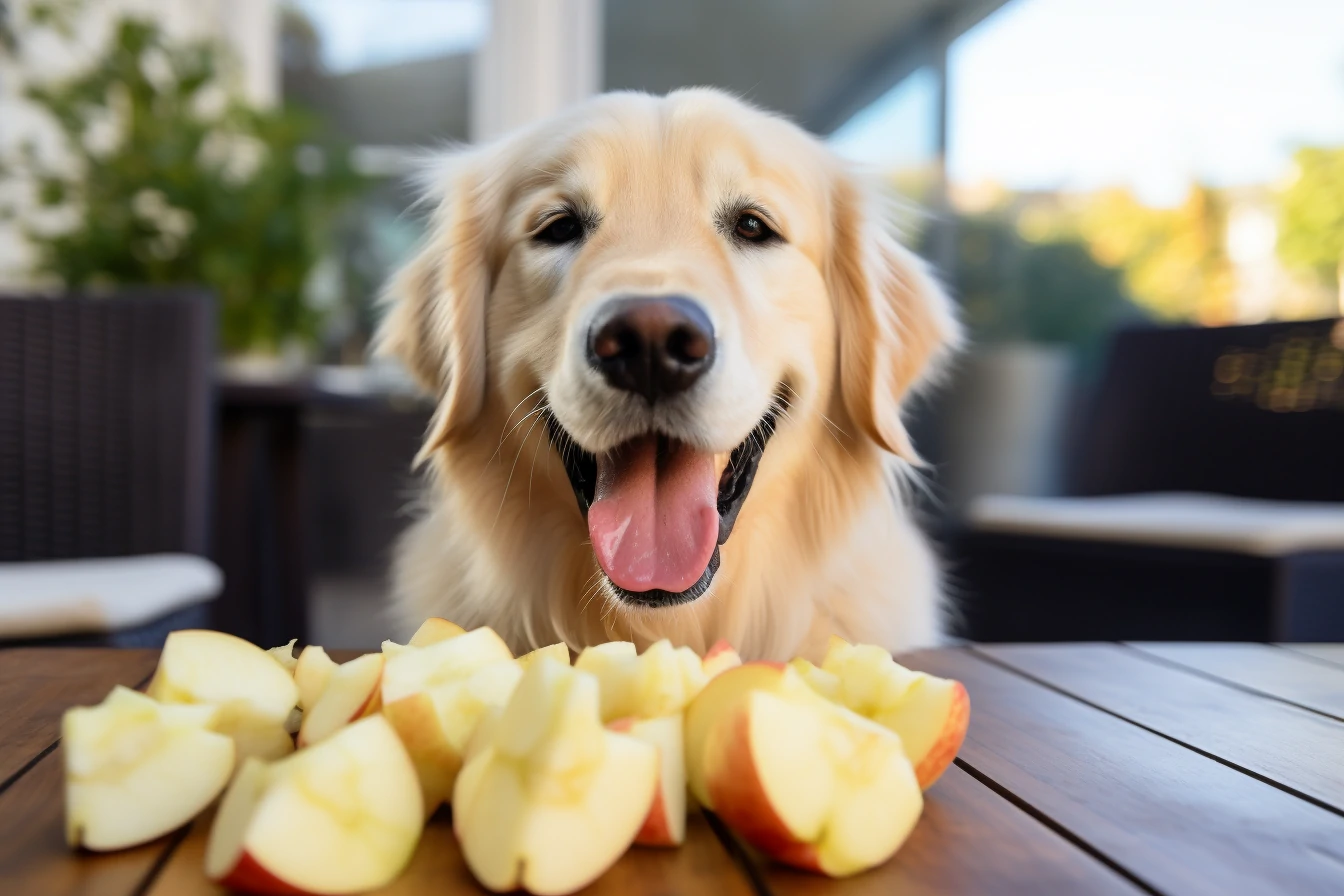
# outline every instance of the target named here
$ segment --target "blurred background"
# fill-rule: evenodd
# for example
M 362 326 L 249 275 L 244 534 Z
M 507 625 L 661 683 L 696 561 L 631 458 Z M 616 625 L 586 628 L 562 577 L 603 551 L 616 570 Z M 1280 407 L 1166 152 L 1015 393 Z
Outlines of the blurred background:
M 1344 76 L 1344 5 L 1333 0 L 680 0 L 0 0 L 0 641 L 154 643 L 170 628 L 208 623 L 259 641 L 373 647 L 392 630 L 382 611 L 388 555 L 415 489 L 410 464 L 430 411 L 399 369 L 367 357 L 379 286 L 419 239 L 423 222 L 405 178 L 424 149 L 491 137 L 601 91 L 715 84 L 789 116 L 874 173 L 904 202 L 903 234 L 938 268 L 974 339 L 945 386 L 912 408 L 918 443 L 931 462 L 919 508 L 948 562 L 958 633 L 981 639 L 1171 639 L 1344 640 Z

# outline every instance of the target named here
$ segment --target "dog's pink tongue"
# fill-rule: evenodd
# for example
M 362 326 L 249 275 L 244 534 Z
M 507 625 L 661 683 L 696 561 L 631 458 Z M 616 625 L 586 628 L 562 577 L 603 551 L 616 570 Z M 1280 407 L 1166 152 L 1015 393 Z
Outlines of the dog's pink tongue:
M 636 592 L 660 589 L 676 593 L 687 589 L 699 579 L 710 561 L 717 539 L 719 522 L 716 504 L 717 487 L 712 454 L 692 450 L 684 445 L 665 442 L 664 456 L 658 457 L 658 436 L 646 436 L 624 445 L 613 454 L 598 459 L 595 498 L 588 512 L 588 523 L 593 550 L 604 572 L 616 586 Z

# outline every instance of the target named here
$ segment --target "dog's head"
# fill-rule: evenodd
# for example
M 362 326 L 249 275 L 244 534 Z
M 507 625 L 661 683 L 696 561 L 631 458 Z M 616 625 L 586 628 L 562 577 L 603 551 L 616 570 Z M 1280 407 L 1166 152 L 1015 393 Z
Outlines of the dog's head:
M 393 283 L 381 340 L 440 400 L 422 456 L 453 451 L 462 440 L 504 438 L 519 415 L 535 409 L 568 477 L 598 561 L 615 595 L 633 605 L 660 606 L 692 600 L 707 590 L 771 439 L 814 438 L 804 421 L 825 421 L 850 437 L 912 460 L 915 456 L 900 417 L 900 401 L 958 332 L 949 304 L 919 263 L 888 234 L 865 190 L 821 143 L 795 126 L 714 91 L 697 89 L 667 95 L 611 94 L 493 145 L 455 154 L 430 186 L 438 208 L 431 237 Z M 487 415 L 496 422 L 488 433 L 478 423 Z

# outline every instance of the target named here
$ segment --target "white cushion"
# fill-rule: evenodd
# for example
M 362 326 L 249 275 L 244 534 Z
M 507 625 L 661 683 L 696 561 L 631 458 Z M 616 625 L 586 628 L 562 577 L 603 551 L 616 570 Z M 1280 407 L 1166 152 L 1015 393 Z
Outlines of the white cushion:
M 967 514 L 975 530 L 1050 537 L 1230 551 L 1261 556 L 1281 556 L 1302 551 L 1344 550 L 1344 504 L 1276 501 L 1197 493 L 1150 493 L 1096 497 L 1043 498 L 1002 495 L 985 495 L 973 501 Z
M 176 610 L 215 598 L 222 589 L 223 577 L 218 567 L 202 557 L 184 554 L 161 554 L 111 558 L 97 558 L 0 564 L 0 638 L 24 638 L 119 630 L 144 624 Z

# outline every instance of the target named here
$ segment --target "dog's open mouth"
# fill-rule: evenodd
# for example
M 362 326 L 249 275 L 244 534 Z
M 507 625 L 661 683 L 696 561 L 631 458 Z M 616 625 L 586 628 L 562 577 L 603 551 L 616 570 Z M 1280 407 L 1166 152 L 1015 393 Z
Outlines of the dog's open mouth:
M 649 607 L 661 607 L 692 601 L 706 592 L 719 566 L 719 548 L 729 537 L 749 491 L 765 447 L 777 424 L 774 404 L 748 436 L 731 453 L 725 468 L 717 475 L 713 455 L 657 432 L 638 437 L 599 457 L 582 450 L 550 414 L 546 419 L 548 435 L 561 457 L 581 511 L 587 520 L 593 551 L 614 592 L 626 602 Z

